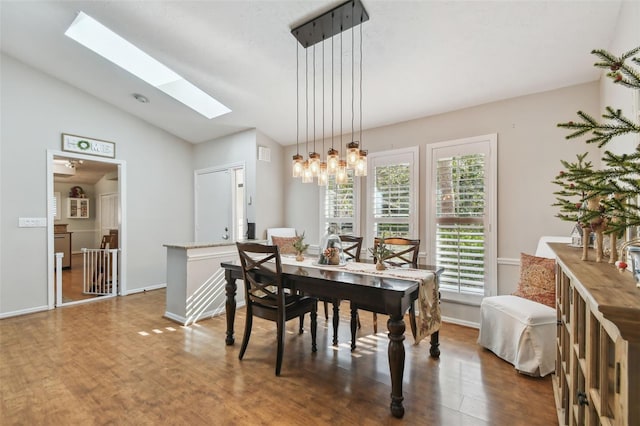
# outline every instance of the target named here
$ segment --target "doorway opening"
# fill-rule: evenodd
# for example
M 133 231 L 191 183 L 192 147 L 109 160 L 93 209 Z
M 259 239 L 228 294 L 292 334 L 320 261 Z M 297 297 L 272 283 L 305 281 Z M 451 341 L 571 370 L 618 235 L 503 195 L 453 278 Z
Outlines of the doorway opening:
M 246 237 L 247 226 L 246 219 L 245 168 L 244 163 L 235 163 L 217 167 L 197 170 L 194 172 L 195 204 L 195 242 L 228 242 L 232 243 Z
M 124 216 L 125 165 L 123 161 L 52 150 L 47 151 L 48 176 L 47 187 L 48 201 L 48 290 L 49 308 L 86 302 L 125 293 L 126 279 L 123 267 L 126 263 L 126 244 Z

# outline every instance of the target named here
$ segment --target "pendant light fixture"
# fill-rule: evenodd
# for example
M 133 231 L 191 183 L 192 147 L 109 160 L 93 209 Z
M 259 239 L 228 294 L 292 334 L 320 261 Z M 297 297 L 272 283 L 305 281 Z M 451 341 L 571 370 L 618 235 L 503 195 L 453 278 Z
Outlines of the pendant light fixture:
M 343 150 L 343 59 L 343 35 L 341 31 L 340 36 L 340 149 Z M 344 184 L 348 182 L 347 166 L 347 162 L 343 159 L 339 159 L 338 164 L 338 168 L 336 172 L 336 184 Z
M 359 155 L 355 165 L 355 176 L 366 176 L 368 164 L 367 163 L 367 156 L 368 152 L 363 149 L 363 144 L 362 131 L 363 127 L 362 120 L 362 107 L 363 103 L 362 100 L 363 96 L 362 85 L 362 76 L 363 64 L 362 51 L 363 53 L 362 44 L 363 41 L 362 36 L 362 25 L 360 25 L 360 37 L 359 41 L 360 43 L 359 54 L 360 63 L 359 70 L 360 74 L 359 81 L 360 85 L 359 96 L 360 103 L 359 110 L 360 115 L 359 118 L 359 138 L 360 144 Z
M 299 154 L 299 135 L 300 131 L 299 120 L 299 46 L 300 45 L 296 44 L 296 153 L 293 157 L 292 164 L 292 177 L 295 178 L 302 177 L 303 169 L 303 156 Z
M 336 183 L 343 184 L 348 181 L 347 167 L 353 169 L 356 176 L 366 176 L 366 161 L 367 151 L 362 149 L 362 24 L 370 18 L 360 0 L 350 0 L 321 15 L 298 26 L 291 31 L 305 52 L 305 115 L 306 135 L 305 139 L 308 156 L 306 161 L 299 152 L 300 132 L 299 47 L 296 48 L 296 127 L 296 153 L 292 161 L 292 177 L 302 177 L 302 181 L 306 183 L 312 182 L 314 177 L 318 177 L 318 185 L 327 185 L 328 176 L 335 176 Z M 343 49 L 343 32 L 351 28 L 351 138 L 346 151 L 343 150 L 343 57 L 346 53 Z M 321 121 L 322 153 L 327 152 L 324 161 L 316 150 L 317 135 L 316 128 L 316 43 L 322 43 L 322 114 Z M 334 103 L 335 90 L 334 81 L 335 36 L 340 34 L 340 128 L 340 151 L 334 147 L 335 134 L 334 120 L 335 116 Z M 331 39 L 331 148 L 325 152 L 326 130 L 325 114 L 326 110 L 325 97 L 325 44 Z M 355 26 L 360 26 L 359 31 L 360 63 L 359 76 L 359 137 L 360 141 L 356 140 L 355 85 Z M 313 119 L 313 151 L 309 151 L 309 98 L 313 101 L 312 115 Z M 311 97 L 309 91 L 309 49 L 313 45 L 313 81 Z M 342 150 L 344 157 L 339 156 Z

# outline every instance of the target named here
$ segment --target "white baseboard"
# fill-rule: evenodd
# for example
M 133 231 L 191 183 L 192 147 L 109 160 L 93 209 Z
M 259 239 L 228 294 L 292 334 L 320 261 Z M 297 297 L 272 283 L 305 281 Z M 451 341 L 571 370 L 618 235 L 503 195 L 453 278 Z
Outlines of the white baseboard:
M 204 312 L 199 316 L 197 320 L 190 323 L 187 326 L 198 322 L 199 321 L 208 319 L 225 314 L 227 310 L 223 307 L 222 307 Z M 165 311 L 164 316 L 169 319 L 184 325 L 187 323 L 187 318 L 167 311 Z M 239 308 L 245 306 L 245 302 L 240 302 L 242 303 L 238 303 L 236 307 Z
M 480 328 L 480 324 L 475 322 L 468 321 L 457 319 L 459 318 L 447 317 L 443 316 L 441 321 L 445 322 L 455 324 L 472 328 L 478 329 Z
M 44 306 L 35 307 L 22 310 L 12 311 L 10 312 L 0 313 L 0 319 L 6 318 L 23 315 L 39 312 L 45 311 L 49 310 L 49 309 L 48 305 L 42 305 Z
M 140 288 L 133 289 L 127 290 L 127 292 L 120 295 L 124 296 L 139 293 L 166 288 L 166 283 L 163 283 L 155 285 Z

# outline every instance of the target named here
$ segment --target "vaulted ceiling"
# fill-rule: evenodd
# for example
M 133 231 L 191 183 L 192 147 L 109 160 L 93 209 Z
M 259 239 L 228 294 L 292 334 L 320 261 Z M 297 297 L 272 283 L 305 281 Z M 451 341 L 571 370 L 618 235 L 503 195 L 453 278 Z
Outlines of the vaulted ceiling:
M 296 141 L 296 41 L 289 31 L 299 24 L 343 2 L 335 1 L 290 0 L 286 1 L 0 1 L 1 51 L 194 144 L 254 127 L 285 146 Z M 590 51 L 595 48 L 607 48 L 614 34 L 622 1 L 418 1 L 362 0 L 371 19 L 363 25 L 363 128 L 371 128 L 499 100 L 597 80 L 600 76 Z M 209 120 L 114 65 L 64 35 L 79 10 L 85 12 L 177 72 L 232 109 L 232 113 Z M 144 94 L 151 102 L 144 105 L 133 99 L 133 93 Z

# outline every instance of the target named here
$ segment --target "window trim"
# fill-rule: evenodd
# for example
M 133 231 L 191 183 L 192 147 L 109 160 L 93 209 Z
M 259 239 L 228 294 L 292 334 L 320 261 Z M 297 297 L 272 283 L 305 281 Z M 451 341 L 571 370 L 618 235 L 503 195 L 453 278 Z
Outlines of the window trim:
M 481 144 L 487 144 L 484 148 L 489 150 L 486 167 L 486 176 L 488 180 L 486 187 L 485 205 L 489 207 L 488 216 L 485 216 L 485 227 L 486 231 L 485 244 L 485 276 L 484 295 L 476 295 L 456 292 L 441 288 L 442 300 L 475 305 L 479 305 L 483 297 L 497 294 L 497 212 L 498 208 L 497 199 L 497 164 L 498 160 L 497 141 L 497 133 L 427 144 L 426 161 L 426 209 L 427 226 L 426 239 L 429 243 L 428 250 L 428 263 L 435 265 L 436 227 L 435 214 L 436 198 L 436 169 L 433 164 L 435 157 L 435 151 L 439 149 L 461 147 L 461 150 L 479 152 L 469 148 Z
M 375 235 L 373 235 L 373 225 L 375 221 L 373 205 L 373 193 L 375 182 L 375 178 L 374 171 L 376 166 L 392 165 L 404 162 L 410 162 L 410 182 L 411 206 L 408 220 L 409 228 L 409 237 L 419 236 L 419 192 L 420 182 L 419 175 L 420 171 L 419 156 L 419 146 L 369 153 L 368 158 L 367 198 L 366 231 L 364 234 L 364 243 L 367 248 L 373 246 Z

